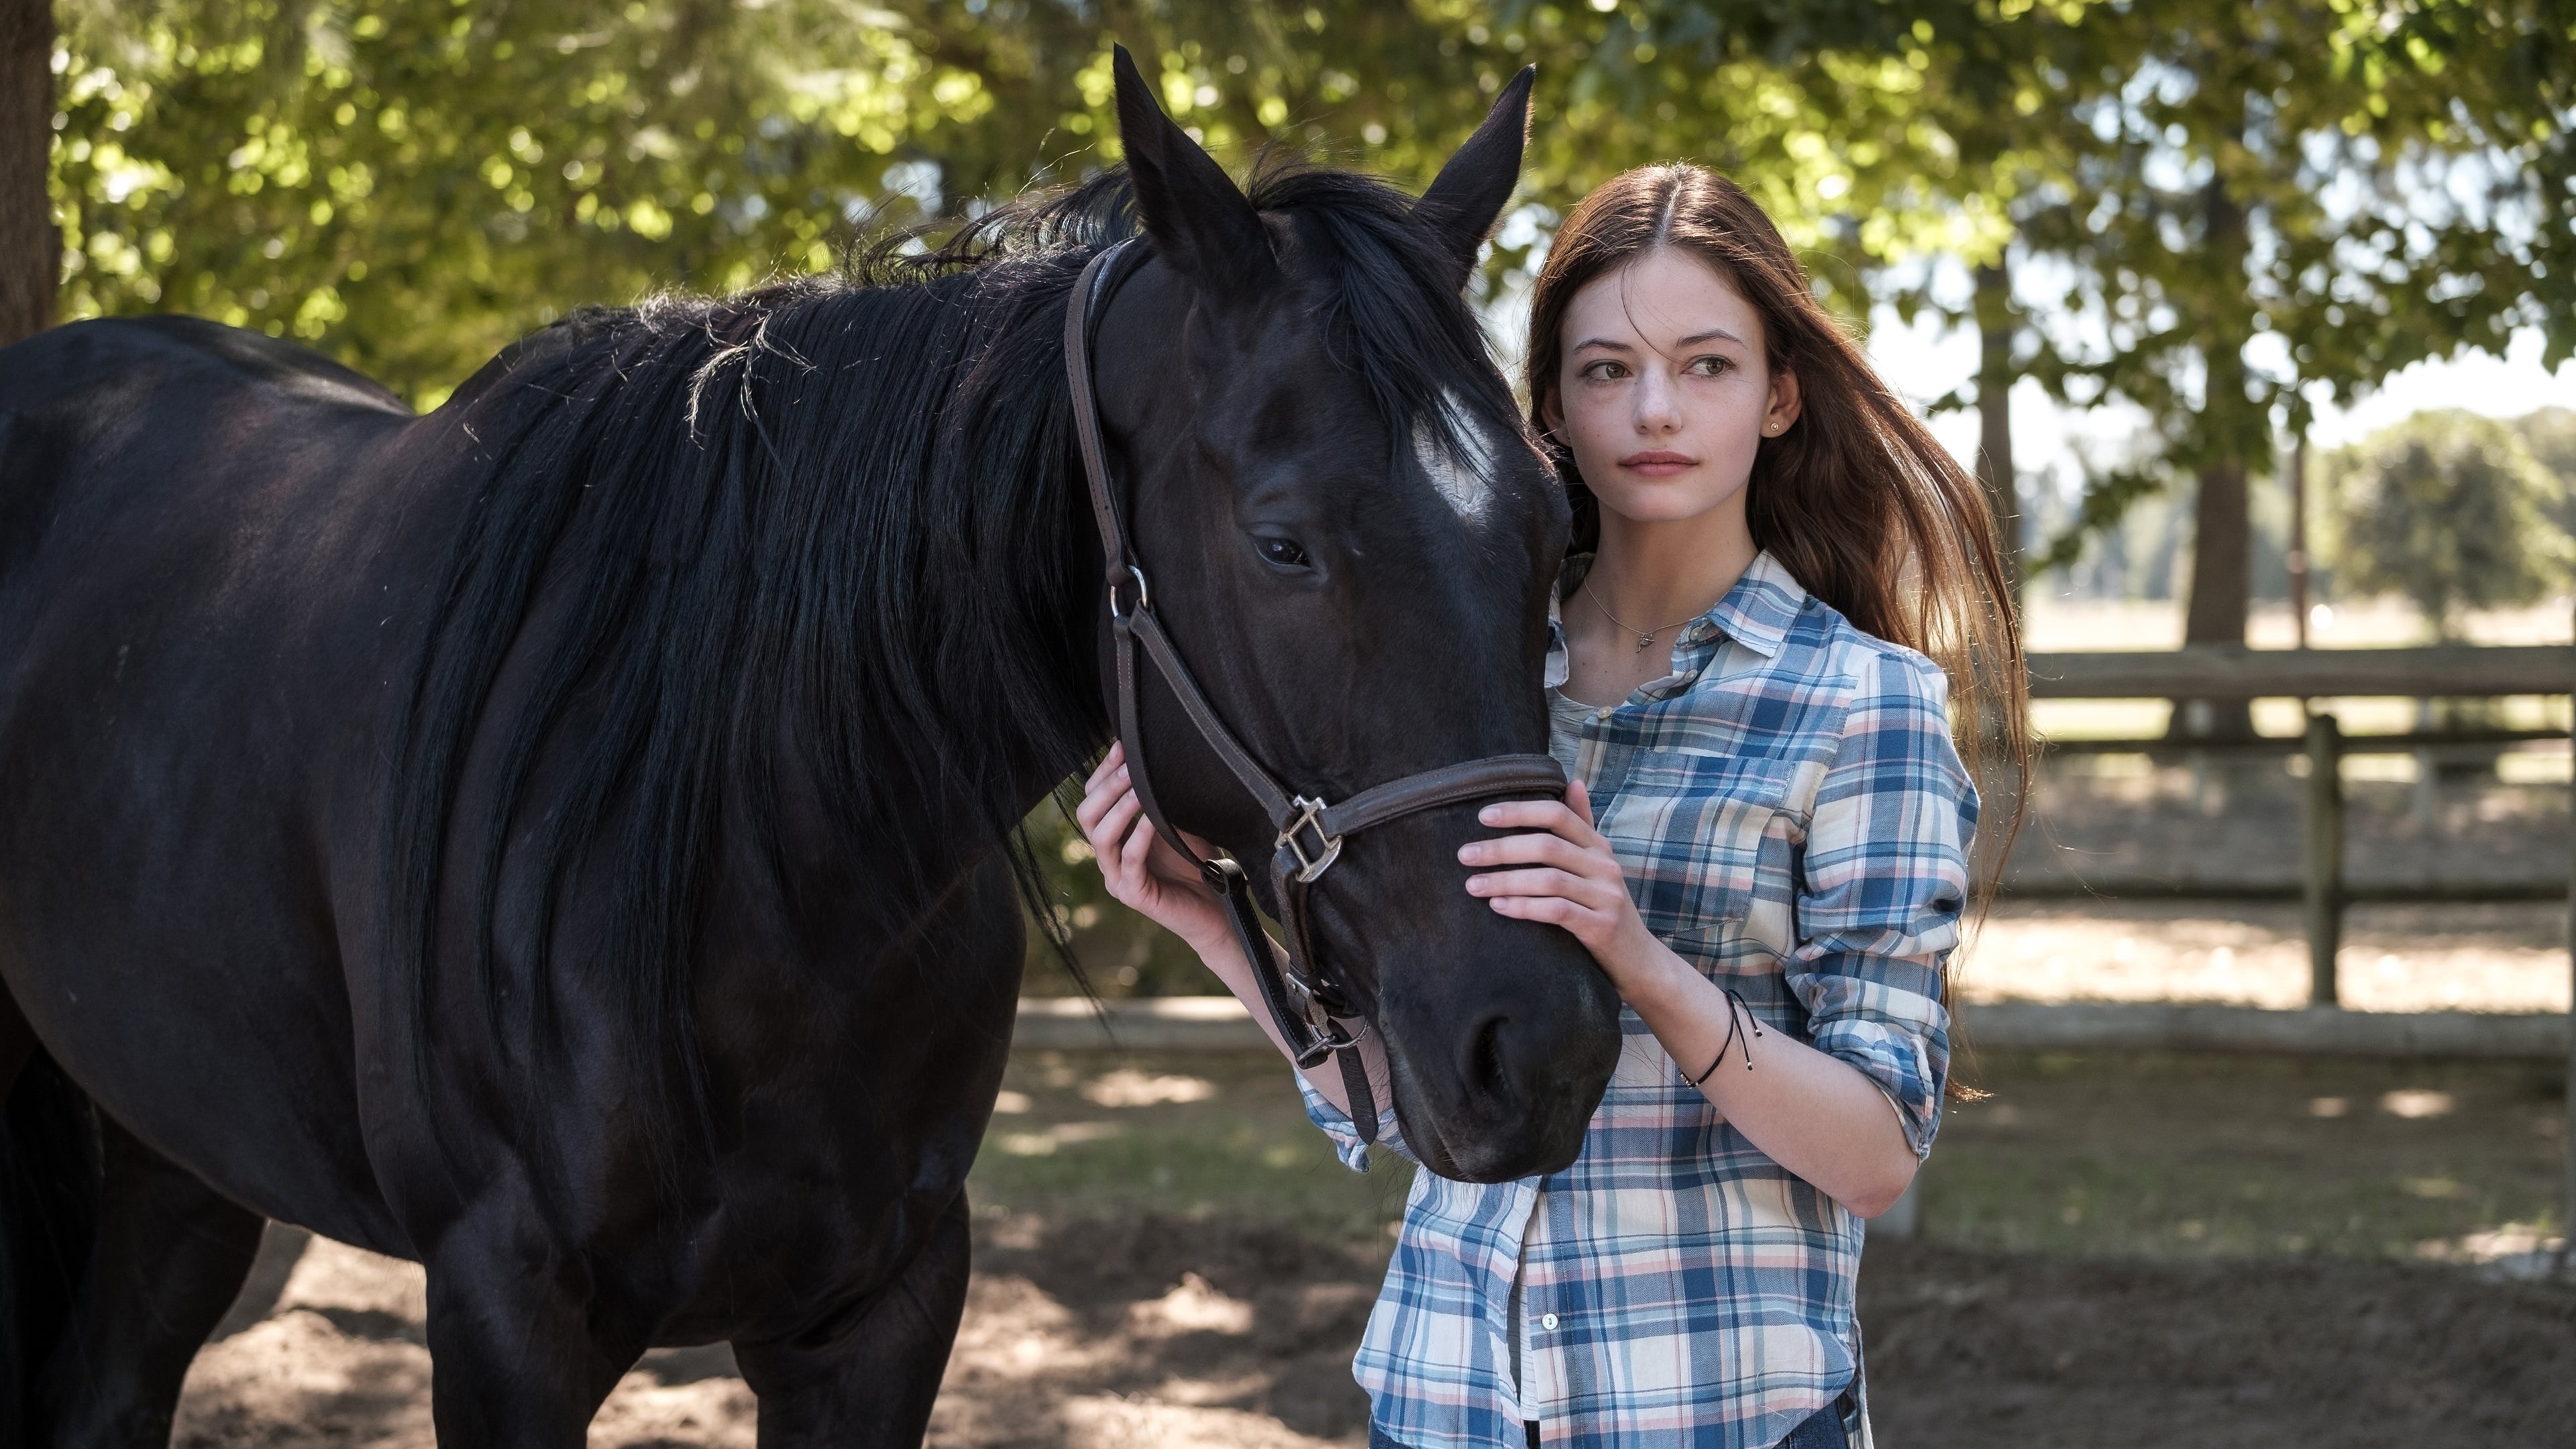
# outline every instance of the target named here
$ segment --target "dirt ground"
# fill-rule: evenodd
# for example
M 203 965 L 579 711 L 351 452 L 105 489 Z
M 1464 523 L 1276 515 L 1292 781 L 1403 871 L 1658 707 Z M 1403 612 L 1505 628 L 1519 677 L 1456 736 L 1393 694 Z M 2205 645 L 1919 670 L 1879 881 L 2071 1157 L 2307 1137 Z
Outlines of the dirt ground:
M 2493 1263 L 2552 1240 L 2563 1125 L 2555 1073 L 2539 1065 L 2044 1054 L 1977 1061 L 1987 1100 L 1954 1109 L 1925 1179 L 1920 1242 L 1873 1242 L 1861 1279 L 1876 1423 L 1889 1448 L 2029 1444 L 2071 1449 L 2249 1445 L 2564 1446 L 2576 1417 L 2576 1284 L 2506 1280 Z M 939 1449 L 1359 1446 L 1366 1406 L 1347 1373 L 1404 1196 L 1401 1164 L 1348 1174 L 1306 1126 L 1279 1064 L 1259 1056 L 1030 1054 L 1015 1062 L 974 1179 L 978 1270 L 929 1441 Z M 430 1449 L 420 1273 L 412 1267 L 277 1228 L 234 1317 L 196 1363 L 177 1439 L 184 1449 Z M 624 1381 L 592 1433 L 601 1449 L 750 1448 L 754 1403 L 722 1347 L 655 1352 Z
M 1885 1243 L 1869 1250 L 1862 1288 L 1877 1429 L 1891 1449 L 2023 1443 L 2110 1449 L 2132 1446 L 2557 1446 L 2576 1415 L 2576 1288 L 2483 1281 L 2458 1270 L 2335 1260 L 2247 1263 L 2076 1259 Z M 972 1297 L 930 1436 L 932 1446 L 1046 1449 L 1268 1449 L 1364 1443 L 1366 1404 L 1346 1372 L 1376 1281 L 1372 1255 L 1267 1224 L 1149 1216 L 1052 1224 L 1019 1217 L 985 1225 Z M 201 1354 L 177 1437 L 181 1449 L 429 1448 L 417 1270 L 328 1243 L 313 1243 L 273 1312 Z M 657 1353 L 625 1380 L 592 1431 L 600 1449 L 753 1445 L 753 1401 L 721 1349 Z

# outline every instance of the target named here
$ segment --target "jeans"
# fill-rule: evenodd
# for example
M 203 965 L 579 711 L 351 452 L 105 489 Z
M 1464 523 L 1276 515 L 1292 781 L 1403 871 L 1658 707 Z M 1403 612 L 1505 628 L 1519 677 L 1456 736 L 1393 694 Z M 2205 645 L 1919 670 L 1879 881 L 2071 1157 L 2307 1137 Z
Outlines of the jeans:
M 1839 1401 L 1820 1409 L 1796 1427 L 1781 1443 L 1780 1449 L 1848 1449 L 1848 1440 L 1842 1425 Z
M 1848 1441 L 1843 1429 L 1838 1404 L 1829 1404 L 1798 1425 L 1780 1444 L 1779 1449 L 1848 1449 Z M 1407 1449 L 1372 1422 L 1370 1428 L 1369 1449 Z M 1534 1449 L 1540 1442 L 1538 1424 L 1527 1424 L 1527 1445 Z
M 1401 1443 L 1390 1436 L 1372 1420 L 1370 1427 L 1369 1449 L 1407 1449 Z M 1526 1425 L 1526 1444 L 1533 1449 L 1539 1444 L 1538 1424 L 1530 1423 Z

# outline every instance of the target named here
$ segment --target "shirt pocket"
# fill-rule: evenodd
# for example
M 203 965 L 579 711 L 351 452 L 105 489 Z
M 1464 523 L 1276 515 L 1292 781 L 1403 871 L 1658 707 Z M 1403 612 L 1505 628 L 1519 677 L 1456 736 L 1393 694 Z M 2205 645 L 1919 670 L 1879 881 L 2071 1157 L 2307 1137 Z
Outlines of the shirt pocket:
M 1764 866 L 1766 837 L 1788 794 L 1796 767 L 1795 761 L 1685 750 L 1637 751 L 1617 796 L 1598 824 L 1627 873 L 1629 889 L 1648 928 L 1665 940 L 1705 934 L 1745 920 L 1754 908 Z M 1771 851 L 1786 861 L 1785 839 Z

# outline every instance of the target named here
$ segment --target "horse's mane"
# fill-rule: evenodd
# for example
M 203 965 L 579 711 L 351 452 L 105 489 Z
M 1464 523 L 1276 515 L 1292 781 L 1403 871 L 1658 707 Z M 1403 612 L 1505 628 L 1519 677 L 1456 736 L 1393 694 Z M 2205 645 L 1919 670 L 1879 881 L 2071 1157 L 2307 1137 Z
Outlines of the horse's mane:
M 612 895 L 582 911 L 606 933 L 588 967 L 616 974 L 637 1067 L 680 1094 L 637 1103 L 704 1101 L 690 1018 L 691 969 L 721 836 L 744 823 L 778 843 L 768 812 L 785 764 L 822 819 L 846 822 L 853 838 L 905 829 L 887 806 L 923 799 L 925 781 L 973 804 L 973 817 L 910 825 L 993 842 L 1012 837 L 1028 779 L 1068 773 L 1110 732 L 1094 686 L 1086 579 L 1097 571 L 1063 375 L 1061 332 L 1070 285 L 1092 254 L 1136 229 L 1126 176 L 1113 171 L 1076 188 L 995 208 L 933 249 L 901 236 L 858 253 L 842 271 L 722 298 L 662 297 L 630 309 L 587 309 L 503 352 L 446 409 L 477 443 L 479 476 L 457 532 L 399 731 L 386 820 L 390 942 L 409 1000 L 414 1060 L 426 1074 L 425 1030 L 450 839 L 473 841 L 472 936 L 496 1035 L 508 1042 L 492 962 L 503 849 L 529 853 L 545 892 L 524 938 L 538 951 L 526 1067 L 546 1055 L 547 945 L 574 869 L 598 867 Z M 1265 164 L 1248 194 L 1322 252 L 1336 351 L 1366 383 L 1399 441 L 1418 417 L 1453 437 L 1459 396 L 1490 426 L 1515 426 L 1474 326 L 1401 193 L 1366 177 L 1292 164 Z M 544 622 L 507 717 L 486 719 L 497 680 L 540 604 Z M 937 881 L 889 879 L 878 902 L 891 932 L 929 906 Z M 493 784 L 452 832 L 467 754 L 488 733 Z M 554 809 L 520 818 L 542 761 Z

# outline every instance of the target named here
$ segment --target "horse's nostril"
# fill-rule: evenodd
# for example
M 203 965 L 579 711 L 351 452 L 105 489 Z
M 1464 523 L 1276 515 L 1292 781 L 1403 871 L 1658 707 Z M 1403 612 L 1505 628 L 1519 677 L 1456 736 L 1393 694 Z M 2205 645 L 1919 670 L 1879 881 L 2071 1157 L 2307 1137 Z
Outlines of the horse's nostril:
M 1518 1097 L 1511 1078 L 1505 1043 L 1506 1030 L 1512 1022 L 1509 1016 L 1498 1012 L 1485 1016 L 1467 1033 L 1461 1047 L 1460 1077 L 1475 1092 L 1498 1100 L 1498 1105 L 1508 1105 Z

